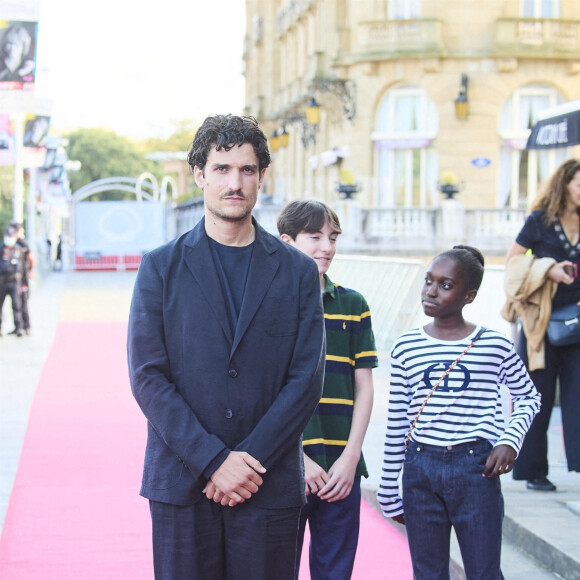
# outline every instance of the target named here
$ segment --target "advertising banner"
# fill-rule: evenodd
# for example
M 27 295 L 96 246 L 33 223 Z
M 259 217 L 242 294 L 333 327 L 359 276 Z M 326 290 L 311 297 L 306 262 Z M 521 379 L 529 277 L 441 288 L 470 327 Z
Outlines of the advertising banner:
M 0 90 L 21 90 L 30 91 L 34 89 L 36 66 L 36 50 L 38 23 L 36 22 L 0 19 Z
M 46 116 L 32 115 L 27 115 L 25 122 L 24 142 L 24 146 L 21 150 L 22 167 L 26 168 L 43 167 L 45 163 L 46 155 L 46 142 L 48 131 L 50 124 L 50 117 Z M 9 114 L 4 114 L 0 113 L 0 166 L 15 165 L 15 145 L 13 125 L 13 121 Z

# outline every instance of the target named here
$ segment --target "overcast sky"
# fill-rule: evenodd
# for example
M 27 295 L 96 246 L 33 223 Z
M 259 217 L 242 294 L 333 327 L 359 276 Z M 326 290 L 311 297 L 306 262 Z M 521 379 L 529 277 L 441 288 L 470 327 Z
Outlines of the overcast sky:
M 37 84 L 36 96 L 52 100 L 53 129 L 60 130 L 97 126 L 111 128 L 120 134 L 140 138 L 151 136 L 167 136 L 171 131 L 171 120 L 189 119 L 200 120 L 212 113 L 241 113 L 243 105 L 242 51 L 245 28 L 245 1 L 237 0 L 40 0 Z

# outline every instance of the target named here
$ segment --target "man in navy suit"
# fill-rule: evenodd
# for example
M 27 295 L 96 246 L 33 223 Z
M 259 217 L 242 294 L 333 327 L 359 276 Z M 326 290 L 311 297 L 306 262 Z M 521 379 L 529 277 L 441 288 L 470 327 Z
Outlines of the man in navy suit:
M 325 355 L 323 315 L 317 266 L 310 258 L 261 229 L 251 214 L 270 159 L 266 138 L 253 117 L 209 116 L 197 132 L 188 157 L 196 182 L 204 192 L 205 216 L 189 233 L 143 256 L 133 295 L 128 330 L 128 360 L 132 391 L 149 424 L 141 495 L 149 499 L 152 519 L 155 579 L 170 580 L 293 579 L 299 511 L 305 501 L 301 434 L 321 396 Z

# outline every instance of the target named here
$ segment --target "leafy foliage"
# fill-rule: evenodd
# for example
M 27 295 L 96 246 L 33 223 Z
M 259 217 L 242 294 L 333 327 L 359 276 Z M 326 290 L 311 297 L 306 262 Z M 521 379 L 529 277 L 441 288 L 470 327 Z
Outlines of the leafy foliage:
M 80 129 L 67 136 L 68 140 L 67 152 L 69 159 L 81 161 L 81 167 L 79 171 L 68 173 L 72 192 L 87 184 L 100 179 L 117 176 L 138 178 L 143 172 L 150 172 L 161 180 L 163 172 L 159 165 L 146 159 L 135 144 L 129 139 L 118 135 L 112 131 L 104 129 Z M 127 192 L 115 191 L 92 195 L 88 200 L 98 199 L 103 200 L 130 200 L 135 198 Z
M 2 234 L 12 217 L 12 201 L 14 185 L 14 168 L 11 166 L 0 166 L 0 234 Z
M 161 151 L 167 151 L 172 152 L 185 151 L 189 150 L 197 129 L 200 123 L 188 119 L 173 122 L 173 132 L 167 139 L 157 138 L 152 138 L 139 142 L 136 146 L 145 153 Z

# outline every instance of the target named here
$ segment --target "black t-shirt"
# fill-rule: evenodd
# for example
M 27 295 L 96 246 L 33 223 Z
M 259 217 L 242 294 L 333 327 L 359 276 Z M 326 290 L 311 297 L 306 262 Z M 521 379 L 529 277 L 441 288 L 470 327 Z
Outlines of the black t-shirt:
M 557 219 L 549 226 L 544 225 L 544 211 L 535 211 L 530 214 L 516 239 L 517 243 L 526 248 L 531 249 L 533 254 L 539 258 L 550 257 L 559 262 L 566 260 L 576 263 L 580 273 L 580 242 L 574 246 L 568 240 Z M 560 282 L 552 302 L 553 308 L 574 303 L 580 301 L 580 276 L 569 286 Z
M 254 246 L 254 243 L 241 247 L 223 245 L 208 237 L 215 264 L 219 274 L 225 303 L 226 303 L 230 320 L 232 331 L 235 329 L 243 300 L 248 273 Z

